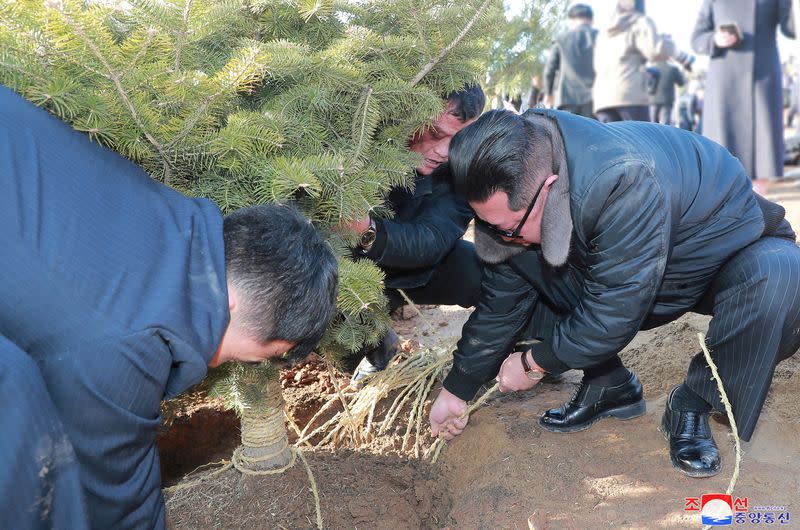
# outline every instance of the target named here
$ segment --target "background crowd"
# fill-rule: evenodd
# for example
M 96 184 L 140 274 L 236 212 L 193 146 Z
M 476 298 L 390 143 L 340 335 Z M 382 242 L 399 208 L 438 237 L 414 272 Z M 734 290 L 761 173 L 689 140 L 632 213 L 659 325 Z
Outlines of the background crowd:
M 739 159 L 753 179 L 771 179 L 783 176 L 784 162 L 792 163 L 797 142 L 789 140 L 787 154 L 784 140 L 785 128 L 794 125 L 800 99 L 796 66 L 793 59 L 781 63 L 777 34 L 794 38 L 794 23 L 789 0 L 773 0 L 717 2 L 704 0 L 695 14 L 689 49 L 681 49 L 669 34 L 663 32 L 659 20 L 649 16 L 643 1 L 619 0 L 609 18 L 598 19 L 591 5 L 579 3 L 570 6 L 564 23 L 565 29 L 556 36 L 543 64 L 541 75 L 531 75 L 531 89 L 519 99 L 496 103 L 523 112 L 533 106 L 551 107 L 598 119 L 602 122 L 627 120 L 650 121 L 675 126 L 702 134 L 724 146 Z

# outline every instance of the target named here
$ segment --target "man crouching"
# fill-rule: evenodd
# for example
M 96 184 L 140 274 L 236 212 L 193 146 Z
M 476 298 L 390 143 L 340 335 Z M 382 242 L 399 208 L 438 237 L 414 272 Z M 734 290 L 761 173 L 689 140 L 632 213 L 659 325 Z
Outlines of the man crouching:
M 503 392 L 532 388 L 544 374 L 583 369 L 581 386 L 569 402 L 542 415 L 540 425 L 547 430 L 565 433 L 586 429 L 603 417 L 632 418 L 645 412 L 640 382 L 622 363 L 618 355 L 638 331 L 665 324 L 690 311 L 713 315 L 706 338 L 731 403 L 741 439 L 750 440 L 778 362 L 797 352 L 800 339 L 800 249 L 782 208 L 756 195 L 741 164 L 723 148 L 707 139 L 678 129 L 640 122 L 600 123 L 563 112 L 534 109 L 521 116 L 505 111 L 491 111 L 455 136 L 449 152 L 455 191 L 467 200 L 476 213 L 476 251 L 486 263 L 480 300 L 465 327 L 454 355 L 454 365 L 430 413 L 433 434 L 452 438 L 465 428 L 466 403 L 482 384 L 496 375 Z M 692 359 L 686 380 L 671 391 L 662 421 L 673 465 L 692 477 L 716 475 L 721 461 L 707 421 L 711 409 L 725 410 L 702 352 Z

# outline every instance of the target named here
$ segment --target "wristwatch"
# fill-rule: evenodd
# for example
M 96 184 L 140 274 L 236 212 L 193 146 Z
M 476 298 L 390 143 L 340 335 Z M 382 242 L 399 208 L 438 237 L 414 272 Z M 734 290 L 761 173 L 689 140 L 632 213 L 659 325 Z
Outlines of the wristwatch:
M 545 372 L 541 370 L 531 368 L 526 358 L 528 352 L 522 352 L 520 359 L 526 376 L 530 379 L 536 381 L 540 380 L 545 376 Z
M 371 248 L 375 241 L 377 237 L 377 229 L 375 221 L 370 216 L 370 224 L 368 228 L 360 234 L 358 244 L 361 254 L 367 254 Z

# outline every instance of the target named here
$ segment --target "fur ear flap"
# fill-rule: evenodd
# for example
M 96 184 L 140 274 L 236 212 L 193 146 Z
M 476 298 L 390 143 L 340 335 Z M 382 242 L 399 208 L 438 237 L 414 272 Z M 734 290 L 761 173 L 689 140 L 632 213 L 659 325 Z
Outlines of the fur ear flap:
M 480 224 L 476 223 L 474 239 L 476 252 L 480 260 L 490 264 L 495 264 L 500 263 L 515 255 L 525 251 L 526 247 L 513 243 L 509 243 L 505 242 Z
M 558 179 L 550 188 L 543 212 L 541 227 L 541 244 L 543 256 L 549 265 L 556 267 L 562 267 L 567 261 L 571 245 L 573 226 L 571 215 L 569 185 L 569 178 L 565 171 L 561 171 Z
M 552 144 L 553 171 L 557 172 L 558 178 L 549 190 L 542 215 L 541 230 L 541 244 L 543 257 L 548 264 L 553 267 L 560 267 L 566 264 L 570 252 L 573 227 L 570 202 L 570 181 L 565 147 L 562 134 L 554 117 L 548 114 L 535 114 L 530 117 L 531 121 L 536 121 L 548 131 Z

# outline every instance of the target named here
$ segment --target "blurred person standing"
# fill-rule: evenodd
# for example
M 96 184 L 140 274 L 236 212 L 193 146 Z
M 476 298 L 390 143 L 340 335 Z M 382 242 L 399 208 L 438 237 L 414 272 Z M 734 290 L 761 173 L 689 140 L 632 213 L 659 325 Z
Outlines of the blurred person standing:
M 703 134 L 724 146 L 741 162 L 752 179 L 779 177 L 783 175 L 784 144 L 782 122 L 782 83 L 779 54 L 776 42 L 777 26 L 788 38 L 794 38 L 794 26 L 791 16 L 791 0 L 730 0 L 723 2 L 704 0 L 692 36 L 693 49 L 698 53 L 710 56 L 706 82 L 707 88 L 702 126 Z
M 691 131 L 695 131 L 699 121 L 699 105 L 697 92 L 699 90 L 696 82 L 693 81 L 688 84 L 688 88 L 682 93 L 678 99 L 678 105 L 677 112 L 678 122 L 677 124 L 680 128 Z
M 609 27 L 598 34 L 595 50 L 594 64 L 597 75 L 593 91 L 595 113 L 599 121 L 608 122 L 628 120 L 649 121 L 649 97 L 646 87 L 647 81 L 645 63 L 662 61 L 674 56 L 687 69 L 694 58 L 677 51 L 673 41 L 667 35 L 659 35 L 653 20 L 637 10 L 637 3 L 633 0 L 618 0 L 616 8 Z
M 590 6 L 583 4 L 574 4 L 568 11 L 567 16 L 568 30 L 558 35 L 552 48 L 545 70 L 545 106 L 550 106 L 588 117 L 593 116 L 592 88 L 595 78 L 593 59 L 597 30 L 592 28 L 593 12 Z
M 654 94 L 651 95 L 650 104 L 650 118 L 652 122 L 668 125 L 673 125 L 673 119 L 672 118 L 675 99 L 675 86 L 684 86 L 685 82 L 685 78 L 678 67 L 665 61 L 661 61 L 652 66 L 659 71 L 658 82 Z
M 524 112 L 530 108 L 538 107 L 541 102 L 543 96 L 540 81 L 540 76 L 535 74 L 531 76 L 531 83 L 530 88 L 522 102 L 520 112 Z
M 786 128 L 793 128 L 794 119 L 800 111 L 800 74 L 793 74 L 787 77 L 789 84 L 788 107 L 786 122 Z

